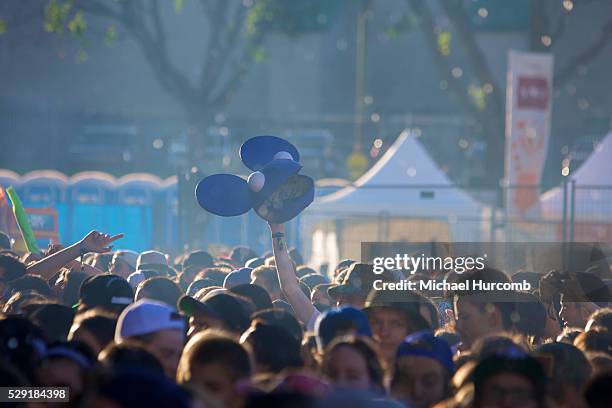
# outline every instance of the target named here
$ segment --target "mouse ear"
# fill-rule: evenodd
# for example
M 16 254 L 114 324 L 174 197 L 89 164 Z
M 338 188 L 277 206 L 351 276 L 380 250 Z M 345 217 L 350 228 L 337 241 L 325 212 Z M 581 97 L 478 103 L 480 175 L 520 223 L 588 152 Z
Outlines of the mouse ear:
M 275 159 L 291 159 L 299 163 L 299 153 L 295 147 L 289 142 L 281 138 L 273 136 L 256 136 L 249 139 L 243 143 L 240 149 L 240 156 L 245 166 L 254 171 L 258 171 L 268 163 Z
M 201 180 L 196 187 L 195 193 L 197 201 L 202 208 L 211 213 L 221 216 L 235 216 L 243 214 L 247 212 L 251 209 L 251 204 L 250 191 L 245 180 L 237 176 L 229 174 L 215 174 L 207 177 Z

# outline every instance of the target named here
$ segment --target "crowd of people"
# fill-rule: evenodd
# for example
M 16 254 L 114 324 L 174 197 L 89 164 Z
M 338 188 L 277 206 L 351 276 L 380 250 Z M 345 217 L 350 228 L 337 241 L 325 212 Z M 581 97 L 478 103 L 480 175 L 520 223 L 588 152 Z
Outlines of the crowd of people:
M 422 271 L 407 278 L 400 270 L 374 274 L 372 265 L 345 259 L 326 275 L 305 265 L 298 251 L 287 246 L 282 225 L 270 224 L 272 252 L 261 255 L 246 247 L 234 247 L 229 253 L 213 255 L 202 249 L 172 257 L 157 251 L 136 252 L 114 249 L 121 237 L 92 231 L 73 246 L 51 245 L 43 254 L 15 252 L 7 235 L 0 233 L 0 387 L 68 387 L 70 407 L 224 407 L 228 408 L 273 407 L 537 407 L 597 408 L 612 407 L 612 313 L 609 283 L 612 273 L 605 262 L 587 271 L 502 271 L 488 267 L 459 274 L 450 272 L 443 277 L 456 282 L 510 282 L 519 278 L 533 281 L 533 292 L 432 292 L 373 290 L 373 280 L 436 279 L 436 271 Z

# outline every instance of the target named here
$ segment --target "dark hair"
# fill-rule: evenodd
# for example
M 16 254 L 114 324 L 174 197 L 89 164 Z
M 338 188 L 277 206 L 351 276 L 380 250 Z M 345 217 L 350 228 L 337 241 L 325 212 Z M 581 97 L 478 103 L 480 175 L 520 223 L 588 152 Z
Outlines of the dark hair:
M 329 375 L 330 371 L 331 358 L 334 352 L 341 347 L 350 347 L 359 353 L 365 361 L 370 380 L 374 387 L 372 391 L 384 396 L 385 392 L 384 380 L 385 382 L 385 368 L 384 361 L 372 340 L 366 337 L 360 336 L 348 336 L 334 339 L 325 349 L 322 357 L 321 370 L 324 374 Z
M 75 324 L 91 333 L 96 339 L 101 346 L 103 348 L 113 341 L 117 322 L 117 317 L 105 312 L 100 309 L 95 308 L 76 316 L 73 323 Z
M 96 266 L 104 272 L 109 272 L 110 263 L 111 263 L 113 257 L 113 253 L 99 253 L 97 254 L 96 254 L 92 263 L 92 266 L 95 262 L 95 264 L 99 264 L 101 265 Z
M 304 263 L 303 257 L 297 248 L 291 248 L 289 251 L 289 255 L 293 262 L 297 265 L 303 265 Z
M 48 303 L 23 305 L 22 309 L 28 319 L 40 327 L 43 331 L 47 340 L 52 342 L 57 341 L 66 341 L 75 314 L 75 310 L 67 306 L 55 303 Z
M 88 276 L 85 272 L 79 271 L 75 269 L 70 269 L 69 271 L 65 271 L 63 279 L 65 283 L 64 283 L 62 292 L 61 299 L 64 304 L 68 306 L 72 306 L 76 304 L 79 300 L 80 292 L 80 287 L 83 282 Z
M 498 309 L 501 315 L 504 329 L 509 330 L 513 327 L 512 317 L 515 310 L 515 292 L 511 291 L 489 291 L 470 289 L 472 290 L 464 290 L 453 293 L 455 301 L 460 298 L 465 298 L 476 306 L 482 312 L 486 311 L 487 305 L 491 305 Z M 468 287 L 472 287 L 472 282 L 482 281 L 488 283 L 510 283 L 511 281 L 507 274 L 499 270 L 488 267 L 481 269 L 476 269 L 463 273 L 457 280 L 458 283 L 467 283 Z
M 229 254 L 229 258 L 236 262 L 240 266 L 242 266 L 249 260 L 258 256 L 251 248 L 244 246 L 235 246 Z
M 605 353 L 612 356 L 612 333 L 604 329 L 595 328 L 583 333 L 579 334 L 573 342 L 576 347 L 584 352 L 597 351 Z
M 166 277 L 154 277 L 145 280 L 139 283 L 136 293 L 135 301 L 144 298 L 160 301 L 173 307 L 176 307 L 177 301 L 183 294 L 178 285 L 170 279 Z
M 272 303 L 271 299 L 269 295 L 265 289 L 258 285 L 252 284 L 242 284 L 233 287 L 229 289 L 230 292 L 235 293 L 239 295 L 247 298 L 251 300 L 256 310 L 260 310 L 272 308 Z
M 249 344 L 252 350 L 258 371 L 275 373 L 279 373 L 286 368 L 293 367 L 302 367 L 303 365 L 301 354 L 300 342 L 293 337 L 289 332 L 280 326 L 267 324 L 259 322 L 254 322 L 250 329 L 245 332 L 241 338 L 241 343 L 245 343 Z
M 202 289 L 204 289 L 210 287 L 218 287 L 218 286 L 214 280 L 208 279 L 204 278 L 206 279 L 194 279 L 192 283 L 190 284 L 189 285 L 187 289 L 186 294 L 190 296 L 194 296 Z
M 44 351 L 45 345 L 45 338 L 41 329 L 33 323 L 23 317 L 13 316 L 0 316 L 0 355 L 22 372 L 30 381 L 34 379 L 34 369 Z
M 213 281 L 215 286 L 222 286 L 227 273 L 221 269 L 216 267 L 209 267 L 201 271 L 194 277 L 194 281 L 204 279 L 209 279 Z
M 26 274 L 26 267 L 24 263 L 13 257 L 8 255 L 0 255 L 0 282 L 8 282 L 12 280 L 16 279 Z
M 572 345 L 565 343 L 550 343 L 539 346 L 536 350 L 536 357 L 549 358 L 552 360 L 550 365 L 548 386 L 549 390 L 548 394 L 558 402 L 562 402 L 565 394 L 565 390 L 568 385 L 572 387 L 580 393 L 591 375 L 591 367 L 589 362 L 582 351 Z
M 301 277 L 299 281 L 304 284 L 309 288 L 311 292 L 317 286 L 321 284 L 325 284 L 330 283 L 328 279 L 322 275 L 314 273 L 312 273 Z
M 301 265 L 296 268 L 296 274 L 299 279 L 303 278 L 304 276 L 311 275 L 317 275 L 323 277 L 323 276 L 317 273 L 314 269 L 307 266 Z
M 211 267 L 213 266 L 213 257 L 207 252 L 203 250 L 196 250 L 191 252 L 184 257 L 182 261 L 182 269 L 184 270 L 191 266 L 197 266 L 202 268 Z
M 48 345 L 45 352 L 42 357 L 41 361 L 51 361 L 61 359 L 67 359 L 78 364 L 82 371 L 84 373 L 88 372 L 97 362 L 95 353 L 85 343 L 78 341 L 60 341 Z M 64 350 L 72 352 L 71 353 L 63 352 Z
M 471 351 L 471 355 L 476 359 L 481 360 L 487 357 L 495 355 L 517 354 L 526 354 L 529 350 L 529 345 L 526 339 L 520 335 L 515 335 L 507 333 L 509 334 L 493 334 L 481 337 L 476 340 L 472 346 Z
M 268 308 L 270 309 L 261 310 L 255 313 L 251 317 L 252 321 L 260 321 L 267 324 L 280 326 L 289 332 L 296 340 L 301 341 L 303 333 L 301 325 L 293 315 L 285 310 L 274 308 Z
M 196 334 L 189 340 L 184 349 L 177 371 L 177 383 L 182 384 L 189 382 L 190 378 L 190 371 L 193 365 L 200 364 L 200 365 L 218 363 L 226 367 L 230 371 L 234 381 L 250 377 L 252 371 L 250 358 L 248 352 L 239 342 L 228 336 L 214 332 L 201 332 Z
M 544 337 L 547 314 L 545 307 L 538 297 L 530 293 L 522 292 L 515 292 L 516 299 L 515 310 L 511 319 L 514 329 L 525 336 L 535 336 L 536 340 Z
M 32 275 L 28 274 L 12 280 L 7 284 L 7 290 L 9 294 L 12 294 L 21 291 L 31 290 L 35 291 L 40 294 L 47 297 L 54 297 L 54 295 L 46 280 L 41 277 L 37 275 Z
M 612 394 L 610 391 L 612 388 L 612 372 L 607 372 L 598 375 L 591 379 L 585 389 L 584 395 L 589 407 L 592 408 L 607 408 L 612 406 Z
M 129 340 L 117 344 L 111 342 L 100 352 L 99 359 L 102 365 L 110 371 L 123 371 L 127 369 L 140 369 L 163 376 L 164 372 L 162 365 L 154 355 L 147 351 L 142 344 Z

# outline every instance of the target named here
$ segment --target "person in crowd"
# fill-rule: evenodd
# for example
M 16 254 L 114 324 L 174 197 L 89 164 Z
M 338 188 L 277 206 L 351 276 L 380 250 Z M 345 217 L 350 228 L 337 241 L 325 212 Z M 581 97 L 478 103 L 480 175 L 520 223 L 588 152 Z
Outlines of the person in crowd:
M 335 338 L 350 335 L 358 335 L 368 337 L 372 337 L 372 333 L 367 316 L 363 311 L 349 306 L 343 306 L 329 309 L 319 316 L 315 324 L 315 332 L 318 349 L 321 353 Z
M 229 292 L 239 295 L 250 300 L 254 306 L 256 311 L 273 308 L 272 301 L 265 289 L 259 286 L 249 283 L 238 285 L 229 289 Z
M 250 326 L 250 312 L 247 299 L 243 298 L 222 289 L 216 289 L 205 295 L 197 298 L 186 295 L 181 298 L 178 303 L 178 308 L 189 320 L 189 325 L 188 336 L 190 337 L 199 331 L 211 328 L 227 331 L 239 335 Z
M 127 341 L 120 343 L 110 343 L 98 353 L 98 360 L 101 366 L 109 372 L 132 370 L 139 370 L 165 377 L 165 373 L 160 361 L 141 344 L 137 342 Z
M 149 250 L 151 251 L 145 251 L 139 254 L 136 264 L 136 272 L 151 271 L 155 271 L 158 275 L 162 276 L 175 275 L 171 269 L 168 264 L 166 256 L 162 253 L 158 251 Z M 150 276 L 145 276 L 146 278 Z
M 608 371 L 612 371 L 612 357 L 608 354 L 601 352 L 586 352 L 586 357 L 591 365 L 592 371 L 592 377 Z
M 276 266 L 267 266 L 263 265 L 253 269 L 251 272 L 251 283 L 263 287 L 268 293 L 273 301 L 279 299 L 283 299 L 283 296 L 281 292 L 281 289 L 278 278 L 277 270 Z
M 191 267 L 195 267 L 201 270 L 206 268 L 210 268 L 214 266 L 214 260 L 211 254 L 203 250 L 196 250 L 187 254 L 184 258 L 182 262 L 182 269 L 183 271 Z
M 106 311 L 102 308 L 94 308 L 78 314 L 74 318 L 67 337 L 68 341 L 79 341 L 88 345 L 93 352 L 97 355 L 110 343 L 113 341 L 116 328 L 117 316 L 110 312 Z
M 254 368 L 254 372 L 260 374 L 277 374 L 286 369 L 297 369 L 303 367 L 303 361 L 301 355 L 301 351 L 300 342 L 294 338 L 292 334 L 282 327 L 275 324 L 268 324 L 256 321 L 243 334 L 240 339 L 240 343 L 244 345 L 248 345 L 252 351 L 255 364 Z
M 322 355 L 321 370 L 324 375 L 329 378 L 333 385 L 340 390 L 355 390 L 368 392 L 381 397 L 386 395 L 385 380 L 385 365 L 375 345 L 370 338 L 361 336 L 349 336 L 345 337 L 338 337 L 326 347 Z
M 162 365 L 166 374 L 170 378 L 175 378 L 176 371 L 185 340 L 186 325 L 183 317 L 177 313 L 175 309 L 163 303 L 146 299 L 131 304 L 123 310 L 118 318 L 115 335 L 115 342 L 119 343 L 128 340 L 142 344 L 144 348 L 156 357 Z
M 178 301 L 182 294 L 180 287 L 173 281 L 167 277 L 158 276 L 158 277 L 149 278 L 140 283 L 139 284 L 136 290 L 134 299 L 137 301 L 145 298 L 162 302 L 172 307 L 176 307 Z
M 511 317 L 514 310 L 513 293 L 498 291 L 462 290 L 453 295 L 453 306 L 455 310 L 456 328 L 461 338 L 463 351 L 469 349 L 476 339 L 488 334 L 500 333 L 511 330 L 513 325 Z M 465 272 L 459 279 L 460 283 L 478 281 L 496 283 L 510 283 L 509 277 L 501 271 L 490 268 Z
M 368 294 L 372 291 L 374 281 L 382 278 L 378 275 L 374 274 L 372 265 L 361 263 L 353 263 L 348 269 L 344 278 L 341 284 L 332 287 L 328 289 L 328 294 L 336 301 L 338 306 L 343 305 L 350 305 L 357 308 L 363 308 Z
M 48 342 L 66 341 L 67 337 L 75 315 L 75 309 L 61 304 L 45 302 L 43 303 L 31 303 L 22 307 L 22 312 L 25 317 L 42 329 L 45 336 Z
M 0 295 L 3 300 L 7 300 L 10 295 L 7 291 L 7 286 L 10 282 L 23 276 L 26 274 L 26 266 L 22 262 L 15 258 L 9 255 L 0 254 Z
M 104 307 L 114 311 L 119 312 L 133 301 L 134 295 L 132 288 L 126 280 L 116 275 L 106 273 L 104 274 L 90 276 L 83 281 L 80 288 L 79 300 L 76 306 L 78 311 L 83 311 L 97 307 Z
M 428 331 L 421 331 L 409 336 L 401 343 L 397 349 L 390 389 L 393 397 L 409 406 L 417 408 L 429 408 L 452 395 L 451 379 L 455 371 L 451 348 L 445 341 L 436 337 Z
M 602 352 L 612 356 L 612 333 L 604 329 L 596 328 L 592 328 L 591 330 L 579 334 L 574 341 L 574 345 L 579 349 L 586 353 L 587 352 Z
M 589 408 L 606 408 L 612 406 L 612 394 L 610 391 L 612 388 L 612 370 L 598 375 L 592 378 L 587 385 L 585 391 L 585 398 Z
M 196 274 L 194 280 L 198 280 L 207 279 L 213 281 L 214 286 L 218 286 L 223 287 L 224 280 L 229 273 L 222 268 L 215 266 L 216 267 L 205 268 Z M 233 268 L 229 271 L 233 270 Z
M 9 235 L 1 231 L 0 232 L 0 250 L 6 250 L 10 251 L 12 248 L 12 240 Z
M 109 272 L 125 278 L 125 279 L 136 270 L 137 259 L 139 254 L 137 252 L 128 250 L 119 250 L 114 253 L 111 261 L 109 265 Z
M 577 407 L 575 408 L 586 407 L 586 402 L 583 396 L 583 390 L 592 373 L 592 369 L 588 360 L 582 351 L 575 347 L 569 344 L 556 342 L 541 345 L 536 349 L 534 354 L 538 359 L 542 359 L 548 368 L 549 380 L 547 386 L 547 394 L 556 407 L 564 408 Z
M 493 407 L 516 408 L 546 408 L 546 376 L 542 367 L 535 359 L 527 355 L 517 356 L 494 355 L 486 358 L 479 362 L 474 369 L 472 376 L 474 391 L 473 408 Z
M 587 322 L 585 326 L 585 332 L 595 328 L 601 328 L 612 332 L 612 308 L 608 307 L 604 307 L 597 310 L 590 315 Z
M 254 250 L 246 246 L 236 246 L 230 251 L 229 258 L 238 266 L 245 266 L 245 264 L 248 260 L 258 257 Z
M 406 290 L 401 292 L 382 290 L 372 290 L 365 302 L 365 309 L 374 338 L 378 344 L 388 365 L 392 366 L 395 360 L 397 348 L 407 335 L 423 330 L 436 330 L 438 322 L 437 311 L 434 305 L 421 295 L 415 292 Z
M 251 322 L 260 322 L 273 325 L 277 325 L 288 331 L 297 340 L 301 342 L 303 337 L 303 331 L 301 326 L 295 317 L 290 313 L 285 310 L 273 308 L 266 309 L 257 311 L 251 315 Z
M 251 281 L 251 276 L 252 268 L 244 267 L 233 271 L 226 276 L 223 283 L 223 288 L 230 289 L 236 286 L 245 284 L 249 284 Z
M 208 331 L 195 334 L 186 344 L 178 366 L 177 375 L 177 384 L 188 385 L 205 391 L 218 399 L 224 408 L 240 408 L 244 406 L 245 397 L 239 389 L 241 383 L 248 383 L 252 374 L 251 358 L 246 348 L 231 337 L 221 332 Z
M 37 375 L 37 384 L 44 387 L 69 387 L 70 400 L 73 404 L 77 403 L 88 384 L 91 371 L 92 372 L 96 362 L 95 356 L 87 346 L 78 342 L 70 341 L 68 342 L 60 342 L 52 344 L 46 349 L 42 356 L 36 371 Z

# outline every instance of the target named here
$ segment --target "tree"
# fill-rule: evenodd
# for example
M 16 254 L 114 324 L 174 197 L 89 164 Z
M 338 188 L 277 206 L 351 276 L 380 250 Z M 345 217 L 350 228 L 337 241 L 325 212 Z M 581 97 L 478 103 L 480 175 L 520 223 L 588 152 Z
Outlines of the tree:
M 494 186 L 503 175 L 503 162 L 505 143 L 504 130 L 505 120 L 504 85 L 497 82 L 483 51 L 478 43 L 463 0 L 438 0 L 440 10 L 449 22 L 457 44 L 461 47 L 467 58 L 463 72 L 475 79 L 478 85 L 466 86 L 466 80 L 461 80 L 453 74 L 454 63 L 448 47 L 450 32 L 436 27 L 433 1 L 425 0 L 406 0 L 416 18 L 432 54 L 433 62 L 461 109 L 478 123 L 487 142 L 487 167 L 491 172 L 489 181 Z M 529 33 L 530 47 L 533 51 L 549 51 L 552 39 L 557 43 L 562 43 L 565 21 L 575 5 L 571 0 L 563 2 L 548 0 L 531 1 L 531 13 Z M 559 90 L 574 76 L 579 68 L 588 66 L 604 49 L 612 38 L 612 18 L 602 27 L 598 39 L 575 54 L 566 65 L 557 68 L 555 73 L 554 88 Z

